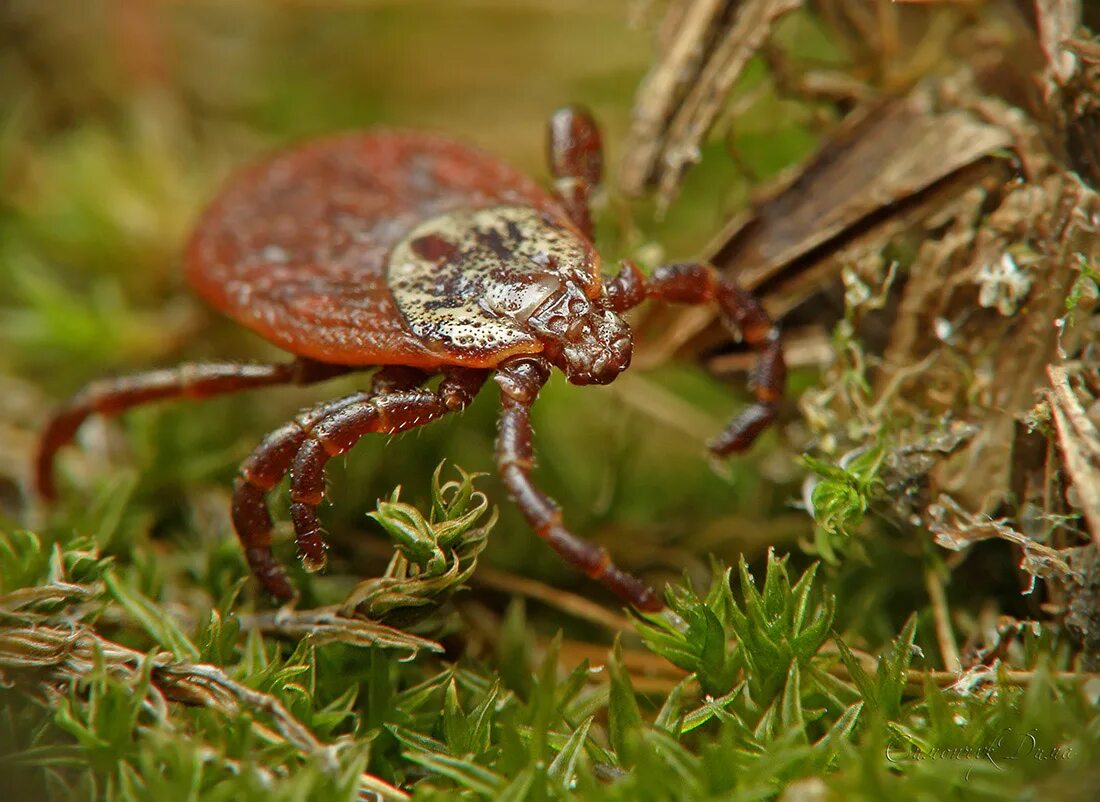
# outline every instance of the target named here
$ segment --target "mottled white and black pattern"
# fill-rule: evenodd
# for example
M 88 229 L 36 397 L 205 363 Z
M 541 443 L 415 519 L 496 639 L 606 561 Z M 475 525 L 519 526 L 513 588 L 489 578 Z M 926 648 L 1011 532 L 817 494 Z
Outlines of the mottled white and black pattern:
M 451 212 L 430 219 L 414 228 L 391 252 L 386 280 L 398 307 L 412 331 L 426 344 L 437 343 L 449 351 L 496 351 L 536 340 L 526 321 L 539 306 L 570 282 L 582 288 L 591 285 L 596 266 L 591 263 L 591 252 L 573 231 L 561 226 L 533 208 L 524 206 L 502 206 Z

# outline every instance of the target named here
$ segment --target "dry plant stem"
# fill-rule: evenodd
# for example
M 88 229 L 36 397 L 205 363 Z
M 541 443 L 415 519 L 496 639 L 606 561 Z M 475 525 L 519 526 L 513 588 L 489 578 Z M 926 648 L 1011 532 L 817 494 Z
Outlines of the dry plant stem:
M 19 617 L 32 621 L 39 620 L 40 614 L 28 612 L 26 608 L 33 606 L 55 604 L 63 602 L 78 604 L 98 598 L 105 591 L 102 583 L 80 585 L 57 581 L 44 586 L 22 588 L 0 597 L 0 613 L 12 614 L 18 611 Z
M 623 648 L 623 665 L 630 674 L 632 683 L 637 691 L 644 693 L 668 693 L 687 676 L 687 672 L 653 653 L 644 650 Z M 930 680 L 938 687 L 945 689 L 956 687 L 961 690 L 976 678 L 987 676 L 992 681 L 1002 677 L 1010 686 L 1025 687 L 1033 680 L 1037 672 L 1032 670 L 1001 670 L 983 667 L 978 671 L 965 672 L 960 679 L 960 671 L 925 671 L 910 668 L 906 674 L 906 692 L 915 695 L 922 694 L 926 682 Z M 587 659 L 595 669 L 602 667 L 610 659 L 611 649 L 608 645 L 577 641 L 564 641 L 561 647 L 560 662 L 563 671 L 570 671 L 582 660 Z M 1100 673 L 1061 671 L 1051 674 L 1055 681 L 1068 683 L 1100 680 Z M 852 651 L 868 671 L 873 673 L 877 667 L 877 660 L 873 655 L 857 650 Z M 838 662 L 828 667 L 828 673 L 847 682 L 853 680 L 846 666 Z M 594 671 L 590 675 L 591 682 L 602 683 L 610 681 L 607 671 Z M 836 654 L 835 650 L 825 647 L 822 654 Z
M 30 668 L 49 669 L 47 692 L 52 692 L 53 684 L 71 682 L 89 676 L 100 662 L 111 672 L 126 679 L 139 677 L 145 660 L 153 660 L 154 707 L 159 706 L 156 697 L 212 708 L 228 715 L 236 715 L 243 707 L 258 711 L 271 718 L 275 730 L 256 724 L 257 732 L 269 739 L 286 741 L 303 754 L 320 758 L 331 771 L 336 769 L 334 745 L 323 743 L 276 698 L 238 683 L 217 666 L 177 661 L 166 651 L 150 656 L 106 639 L 81 625 L 65 629 L 43 626 L 13 627 L 0 630 L 0 668 L 19 670 Z M 377 777 L 364 773 L 359 778 L 360 788 L 390 800 L 407 800 L 410 796 Z
M 801 0 L 748 0 L 742 4 L 724 0 L 700 0 L 686 7 L 677 4 L 669 9 L 665 25 L 675 30 L 663 53 L 638 92 L 634 108 L 634 120 L 621 173 L 621 186 L 627 194 L 639 195 L 650 184 L 659 185 L 658 202 L 662 209 L 668 206 L 678 187 L 685 169 L 698 159 L 700 145 L 718 118 L 728 94 L 750 58 L 763 46 L 776 19 L 801 6 Z
M 1023 535 L 1007 524 L 1005 519 L 966 511 L 949 495 L 942 492 L 926 510 L 926 524 L 934 535 L 936 543 L 943 548 L 958 552 L 981 540 L 996 538 L 1002 539 L 1021 547 L 1024 557 L 1021 567 L 1033 576 L 1044 575 L 1050 570 L 1068 578 L 1076 575 L 1069 566 L 1062 551 Z
M 670 391 L 659 383 L 639 374 L 627 374 L 608 388 L 620 404 L 656 422 L 670 431 L 679 433 L 694 440 L 703 441 L 722 425 L 721 421 L 702 411 L 679 395 Z M 755 361 L 755 354 L 748 354 L 745 359 L 745 369 L 750 371 Z
M 684 168 L 698 159 L 699 146 L 721 112 L 721 105 L 751 57 L 757 52 L 770 33 L 772 24 L 779 18 L 801 6 L 801 0 L 750 0 L 739 7 L 734 24 L 728 32 L 718 38 L 716 46 L 672 121 L 667 132 L 662 157 L 658 163 L 659 179 L 658 199 L 661 206 L 667 207 L 679 185 Z
M 966 683 L 955 673 L 948 671 L 922 671 L 911 669 L 906 673 L 906 691 L 916 695 L 922 694 L 925 682 L 929 680 L 939 688 L 964 687 Z M 1038 672 L 1031 670 L 1008 670 L 1001 672 L 991 669 L 986 673 L 991 681 L 1002 677 L 1007 684 L 1016 687 L 1025 687 L 1033 681 Z M 1100 673 L 1060 671 L 1049 674 L 1054 681 L 1070 683 L 1083 683 L 1100 679 Z M 840 665 L 832 667 L 829 672 L 840 678 L 850 680 L 850 675 L 845 666 Z
M 1064 45 L 1064 40 L 1075 33 L 1081 21 L 1080 0 L 1035 0 L 1035 14 L 1039 44 L 1048 63 L 1047 75 L 1053 85 L 1063 86 L 1071 79 L 1077 68 L 1077 61 Z M 1048 86 L 1045 91 L 1048 95 L 1052 93 L 1054 86 Z
M 406 649 L 414 653 L 419 649 L 439 653 L 443 652 L 442 646 L 434 641 L 416 636 L 384 624 L 342 614 L 345 604 L 340 604 L 307 610 L 296 610 L 285 608 L 257 613 L 240 615 L 239 619 L 242 630 L 256 629 L 264 634 L 294 639 L 309 637 L 319 643 L 338 642 L 356 646 Z
M 944 664 L 948 672 L 957 674 L 962 670 L 962 666 L 955 637 L 950 620 L 950 613 L 947 603 L 943 580 L 937 571 L 932 567 L 927 567 L 925 571 L 925 580 L 932 606 L 937 639 Z
M 632 631 L 633 627 L 631 621 L 580 595 L 555 588 L 545 583 L 486 567 L 480 566 L 472 578 L 473 583 L 515 595 L 520 595 L 537 600 L 559 611 L 602 627 L 612 632 Z
M 1069 384 L 1065 367 L 1048 366 L 1047 373 L 1053 388 L 1049 395 L 1051 409 L 1057 431 L 1059 444 L 1066 470 L 1073 482 L 1094 544 L 1100 549 L 1100 434 L 1081 405 Z
M 630 139 L 626 147 L 627 156 L 622 165 L 620 183 L 623 190 L 630 195 L 640 195 L 656 170 L 663 139 L 663 131 L 673 113 L 676 100 L 685 91 L 691 79 L 697 75 L 706 52 L 704 43 L 727 3 L 723 0 L 698 0 L 687 5 L 669 8 L 668 15 L 676 15 L 674 37 L 663 56 L 652 69 L 638 93 L 634 108 Z

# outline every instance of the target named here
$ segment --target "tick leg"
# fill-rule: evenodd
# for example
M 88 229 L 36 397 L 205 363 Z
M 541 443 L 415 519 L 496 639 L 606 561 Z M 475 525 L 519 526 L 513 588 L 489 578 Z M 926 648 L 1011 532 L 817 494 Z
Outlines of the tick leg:
M 601 137 L 597 125 L 588 111 L 578 106 L 567 106 L 554 111 L 548 123 L 547 151 L 551 172 L 555 179 L 554 186 L 555 194 L 564 207 L 574 225 L 589 239 L 593 239 L 593 224 L 589 207 L 590 196 L 601 180 L 603 161 Z
M 270 433 L 242 464 L 235 482 L 231 509 L 234 528 L 242 544 L 248 564 L 265 589 L 274 596 L 284 599 L 292 597 L 294 592 L 283 569 L 271 551 L 271 537 L 273 526 L 266 497 L 288 471 L 298 450 L 319 423 L 330 415 L 351 405 L 367 403 L 376 395 L 415 388 L 428 376 L 423 371 L 399 366 L 388 366 L 378 371 L 373 378 L 371 389 L 321 404 L 300 414 L 292 421 Z
M 549 377 L 550 367 L 545 361 L 526 358 L 520 358 L 502 366 L 495 378 L 501 389 L 502 410 L 499 425 L 496 456 L 501 477 L 514 501 L 537 535 L 544 540 L 568 563 L 602 584 L 624 601 L 645 612 L 658 612 L 664 606 L 657 594 L 645 583 L 614 565 L 607 551 L 578 538 L 564 527 L 559 505 L 535 486 L 530 475 L 534 465 L 530 411 L 541 387 Z
M 759 434 L 774 420 L 784 388 L 786 372 L 778 328 L 755 297 L 709 265 L 699 264 L 674 264 L 658 268 L 645 282 L 645 296 L 668 302 L 696 304 L 711 302 L 716 303 L 727 326 L 738 329 L 747 344 L 757 352 L 758 360 L 749 380 L 756 400 L 707 445 L 713 453 L 722 456 L 748 448 Z M 616 282 L 622 281 L 622 276 L 634 266 L 628 264 Z
M 616 312 L 623 312 L 635 307 L 644 301 L 647 295 L 646 277 L 634 263 L 628 260 L 623 260 L 618 274 L 613 277 L 604 277 L 604 303 L 606 307 Z
M 339 408 L 319 421 L 306 436 L 296 452 L 291 467 L 291 510 L 299 553 L 307 570 L 314 571 L 321 569 L 327 561 L 327 546 L 316 510 L 324 497 L 324 467 L 331 458 L 346 453 L 364 435 L 375 432 L 394 434 L 428 423 L 450 412 L 459 411 L 470 403 L 486 379 L 489 371 L 464 369 L 447 373 L 437 390 L 395 390 Z
M 36 491 L 43 498 L 51 500 L 57 497 L 52 468 L 56 452 L 70 441 L 86 418 L 93 414 L 112 416 L 136 406 L 155 401 L 178 398 L 202 398 L 277 384 L 309 384 L 347 372 L 352 368 L 300 359 L 289 363 L 261 365 L 230 363 L 185 364 L 178 367 L 94 382 L 83 389 L 52 416 L 39 440 L 34 473 Z

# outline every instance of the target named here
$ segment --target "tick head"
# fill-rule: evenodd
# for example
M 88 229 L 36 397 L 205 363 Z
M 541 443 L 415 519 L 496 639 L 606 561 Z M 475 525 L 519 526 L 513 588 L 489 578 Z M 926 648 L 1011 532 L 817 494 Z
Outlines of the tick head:
M 563 372 L 571 383 L 579 385 L 609 383 L 630 365 L 633 343 L 631 330 L 622 318 L 587 297 L 578 285 L 572 282 L 565 282 L 560 292 L 554 294 L 532 313 L 527 323 L 544 344 L 546 357 Z

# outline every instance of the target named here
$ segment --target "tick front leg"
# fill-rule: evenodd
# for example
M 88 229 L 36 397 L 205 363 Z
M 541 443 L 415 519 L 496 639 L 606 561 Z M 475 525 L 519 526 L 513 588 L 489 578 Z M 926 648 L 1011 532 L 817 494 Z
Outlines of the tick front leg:
M 722 456 L 748 448 L 760 433 L 775 419 L 785 384 L 786 371 L 778 328 L 755 297 L 708 265 L 700 264 L 674 264 L 659 268 L 645 281 L 646 296 L 668 302 L 695 304 L 713 302 L 717 305 L 726 324 L 739 330 L 746 343 L 759 354 L 749 382 L 757 401 L 731 422 L 728 427 L 708 444 L 713 453 Z
M 303 440 L 291 464 L 291 510 L 299 553 L 307 570 L 320 570 L 327 562 L 327 546 L 316 510 L 325 496 L 324 469 L 330 458 L 346 453 L 363 436 L 370 433 L 396 434 L 430 422 L 448 413 L 461 410 L 471 402 L 489 374 L 484 370 L 456 370 L 444 376 L 437 390 L 414 390 L 394 391 L 342 407 L 322 419 Z
M 602 143 L 598 127 L 588 111 L 578 106 L 566 106 L 555 111 L 548 122 L 547 151 L 551 172 L 555 179 L 554 186 L 555 194 L 566 210 L 571 220 L 586 237 L 593 239 L 594 232 L 589 203 L 592 192 L 601 181 L 603 164 Z
M 203 398 L 266 386 L 291 383 L 306 384 L 322 380 L 347 372 L 350 368 L 301 359 L 289 363 L 261 365 L 230 363 L 185 364 L 177 367 L 95 382 L 87 386 L 51 417 L 39 441 L 34 473 L 36 491 L 43 499 L 52 500 L 57 495 L 52 472 L 56 452 L 71 440 L 85 419 L 93 414 L 113 416 L 133 407 L 155 401 L 178 398 Z
M 549 376 L 550 368 L 546 361 L 522 358 L 501 367 L 495 378 L 502 391 L 502 405 L 497 444 L 497 461 L 501 477 L 517 506 L 537 535 L 544 540 L 568 563 L 602 584 L 624 601 L 643 611 L 656 613 L 665 607 L 656 593 L 645 583 L 614 565 L 607 551 L 578 538 L 564 527 L 559 506 L 534 485 L 530 475 L 534 465 L 530 411 L 540 389 Z

